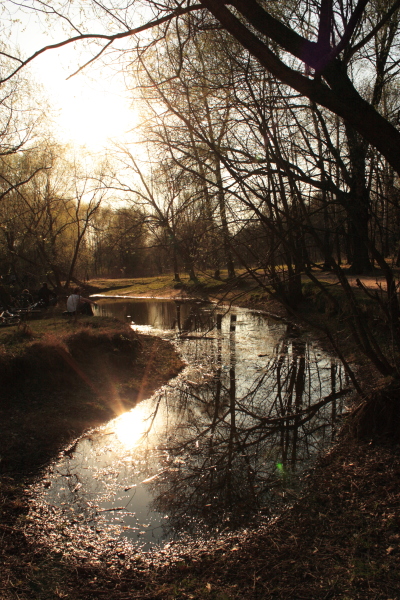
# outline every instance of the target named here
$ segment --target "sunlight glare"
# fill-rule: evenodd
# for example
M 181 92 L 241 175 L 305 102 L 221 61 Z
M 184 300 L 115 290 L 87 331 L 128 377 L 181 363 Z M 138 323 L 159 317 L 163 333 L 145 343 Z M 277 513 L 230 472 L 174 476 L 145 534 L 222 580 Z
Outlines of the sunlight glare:
M 47 51 L 37 56 L 26 68 L 37 85 L 44 102 L 48 103 L 50 119 L 53 127 L 51 132 L 58 141 L 91 152 L 104 151 L 109 145 L 109 140 L 125 143 L 131 142 L 138 122 L 138 113 L 132 106 L 132 95 L 127 89 L 123 69 L 111 62 L 95 61 L 85 68 L 78 70 L 91 60 L 98 49 L 78 42 Z M 59 42 L 69 36 L 64 31 L 60 19 L 53 21 L 51 27 L 43 16 L 46 11 L 34 10 L 23 10 L 24 3 L 16 2 L 14 8 L 10 2 L 10 12 L 15 24 L 9 30 L 9 43 L 21 52 L 21 56 L 28 57 L 40 49 Z M 70 8 L 74 17 L 79 18 L 79 9 Z
M 146 420 L 147 414 L 141 406 L 138 407 L 129 412 L 125 413 L 116 419 L 115 426 L 115 433 L 121 443 L 128 448 L 132 448 L 139 443 L 141 438 L 147 430 L 148 424 Z
M 34 76 L 43 84 L 54 111 L 53 122 L 56 128 L 56 135 L 63 141 L 78 147 L 84 147 L 89 151 L 99 151 L 107 147 L 110 140 L 122 143 L 131 141 L 134 137 L 134 131 L 138 124 L 138 113 L 132 108 L 130 99 L 121 73 L 112 74 L 106 69 L 89 72 L 92 77 L 83 73 L 67 79 L 72 70 L 62 65 L 59 54 L 50 52 L 38 58 L 32 69 Z M 72 66 L 75 63 L 71 57 Z
M 68 102 L 63 104 L 59 118 L 59 124 L 66 138 L 77 145 L 85 146 L 90 149 L 97 149 L 101 147 L 105 147 L 109 139 L 122 139 L 134 125 L 134 113 L 128 107 L 125 99 L 117 94 L 110 93 L 100 89 L 96 90 L 88 86 L 75 90 L 75 94 L 71 89 Z

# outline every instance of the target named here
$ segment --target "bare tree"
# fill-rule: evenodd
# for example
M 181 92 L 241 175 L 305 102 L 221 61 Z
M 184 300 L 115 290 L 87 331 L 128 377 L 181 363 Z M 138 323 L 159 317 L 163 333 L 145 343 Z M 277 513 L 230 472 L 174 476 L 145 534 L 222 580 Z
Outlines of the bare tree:
M 6 80 L 41 53 L 49 49 L 84 40 L 93 40 L 101 44 L 87 65 L 111 48 L 118 40 L 139 36 L 136 49 L 143 58 L 148 47 L 165 40 L 173 27 L 179 33 L 184 22 L 183 37 L 187 35 L 186 19 L 193 18 L 189 33 L 219 24 L 267 70 L 279 80 L 309 99 L 341 117 L 381 153 L 398 173 L 400 172 L 400 134 L 390 120 L 376 110 L 373 101 L 366 99 L 359 91 L 354 61 L 359 60 L 374 43 L 375 38 L 387 25 L 399 10 L 399 0 L 388 2 L 381 11 L 376 11 L 374 5 L 362 0 L 355 5 L 332 0 L 323 0 L 318 4 L 303 3 L 294 10 L 284 6 L 272 11 L 267 4 L 253 0 L 202 0 L 198 2 L 189 0 L 183 4 L 177 0 L 146 0 L 119 8 L 105 2 L 91 2 L 86 9 L 82 4 L 77 8 L 51 0 L 46 3 L 32 0 L 23 6 L 60 21 L 74 33 L 71 37 L 40 49 L 27 59 L 13 58 L 15 67 L 2 81 Z M 101 32 L 87 31 L 81 11 L 86 11 L 86 21 L 90 28 L 100 26 Z M 10 0 L 11 5 L 19 4 Z

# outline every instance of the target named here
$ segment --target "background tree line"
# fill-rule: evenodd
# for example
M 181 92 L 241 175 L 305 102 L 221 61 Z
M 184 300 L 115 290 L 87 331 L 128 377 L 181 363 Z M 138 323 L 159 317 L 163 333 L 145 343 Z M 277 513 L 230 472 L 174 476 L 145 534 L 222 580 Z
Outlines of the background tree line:
M 112 167 L 95 175 L 63 170 L 63 158 L 52 159 L 29 180 L 29 167 L 22 187 L 5 189 L 2 205 L 20 207 L 7 223 L 15 219 L 16 230 L 30 233 L 4 245 L 4 256 L 40 266 L 58 284 L 88 273 L 92 276 L 136 275 L 172 271 L 177 281 L 184 271 L 195 281 L 199 271 L 208 271 L 218 278 L 224 268 L 229 280 L 244 272 L 293 312 L 304 298 L 304 282 L 306 277 L 346 321 L 359 347 L 382 375 L 398 377 L 399 311 L 396 267 L 400 261 L 399 185 L 400 155 L 398 72 L 399 66 L 399 2 L 376 0 L 353 2 L 326 0 L 314 4 L 285 2 L 278 5 L 252 0 L 185 2 L 146 0 L 140 6 L 152 8 L 152 15 L 136 6 L 119 9 L 104 2 L 88 3 L 84 11 L 94 9 L 104 32 L 97 34 L 85 31 L 83 21 L 76 25 L 74 39 L 85 39 L 90 35 L 100 41 L 100 55 L 115 39 L 132 38 L 132 43 L 120 51 L 120 62 L 132 91 L 132 101 L 141 107 L 142 120 L 140 153 L 133 146 L 115 148 Z M 348 274 L 371 274 L 378 266 L 386 284 L 373 295 L 360 282 L 361 296 L 349 285 Z M 392 346 L 384 348 L 377 335 L 377 323 L 365 318 L 365 302 L 375 302 L 374 318 L 391 335 Z M 316 275 L 317 270 L 329 270 L 343 290 L 344 303 Z M 49 18 L 71 20 L 55 0 L 45 5 Z M 325 331 L 338 352 L 340 333 Z M 48 212 L 58 217 L 55 223 L 44 218 L 49 201 L 55 204 Z M 120 198 L 121 204 L 105 203 L 106 194 Z M 27 151 L 7 160 L 27 162 Z M 138 14 L 143 24 L 136 27 Z

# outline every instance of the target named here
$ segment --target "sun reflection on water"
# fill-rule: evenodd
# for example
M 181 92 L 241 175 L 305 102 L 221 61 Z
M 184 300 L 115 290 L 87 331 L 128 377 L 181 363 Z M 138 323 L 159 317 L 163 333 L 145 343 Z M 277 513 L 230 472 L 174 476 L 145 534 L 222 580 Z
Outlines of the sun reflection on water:
M 146 419 L 148 415 L 143 406 L 139 406 L 132 410 L 123 414 L 115 420 L 115 433 L 119 441 L 128 448 L 131 448 L 139 444 L 144 434 L 146 433 L 148 426 Z

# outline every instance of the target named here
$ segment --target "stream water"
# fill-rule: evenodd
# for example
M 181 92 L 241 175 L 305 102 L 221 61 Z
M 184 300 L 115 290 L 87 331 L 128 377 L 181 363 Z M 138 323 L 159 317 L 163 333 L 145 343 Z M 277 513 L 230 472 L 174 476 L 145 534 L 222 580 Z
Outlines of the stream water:
M 302 472 L 311 465 L 320 451 L 332 443 L 349 386 L 340 363 L 313 343 L 295 335 L 290 327 L 249 310 L 237 308 L 225 309 L 201 302 L 103 300 L 98 303 L 97 314 L 113 315 L 132 323 L 137 330 L 160 336 L 175 342 L 188 365 L 180 376 L 129 412 L 86 435 L 54 464 L 33 490 L 34 499 L 30 519 L 44 521 L 51 543 L 62 552 L 76 550 L 77 539 L 81 540 L 81 551 L 90 552 L 100 540 L 103 544 L 130 546 L 137 552 L 150 550 L 178 539 L 212 536 L 260 523 L 275 514 L 282 502 L 292 502 L 297 496 Z

